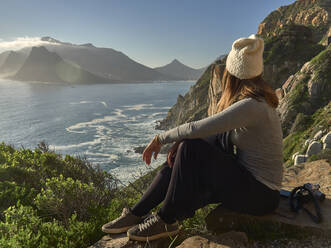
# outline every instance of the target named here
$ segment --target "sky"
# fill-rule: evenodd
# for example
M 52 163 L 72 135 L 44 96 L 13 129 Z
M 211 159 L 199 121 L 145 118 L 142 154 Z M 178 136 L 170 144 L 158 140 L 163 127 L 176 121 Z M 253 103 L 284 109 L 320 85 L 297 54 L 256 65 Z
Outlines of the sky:
M 270 12 L 282 6 L 290 4 L 295 0 L 156 0 L 20 0 L 1 0 L 0 5 L 1 12 L 0 17 L 0 51 L 18 48 L 27 44 L 38 44 L 39 37 L 50 36 L 61 41 L 78 44 L 91 43 L 99 47 L 108 47 L 122 52 L 138 62 L 151 67 L 162 66 L 169 63 L 175 58 L 187 65 L 196 68 L 207 66 L 219 56 L 228 53 L 234 40 L 257 32 L 258 26 Z

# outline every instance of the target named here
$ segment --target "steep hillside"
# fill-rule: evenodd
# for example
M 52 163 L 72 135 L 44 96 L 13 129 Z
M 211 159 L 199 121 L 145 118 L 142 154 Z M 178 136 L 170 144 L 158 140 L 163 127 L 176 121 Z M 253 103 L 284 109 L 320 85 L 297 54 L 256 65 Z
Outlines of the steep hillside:
M 290 5 L 281 7 L 267 16 L 258 27 L 258 34 L 262 36 L 265 40 L 265 51 L 264 55 L 265 63 L 265 67 L 264 78 L 276 88 L 280 87 L 286 80 L 291 75 L 297 72 L 302 66 L 306 62 L 315 56 L 325 48 L 323 46 L 328 45 L 328 37 L 331 36 L 331 0 L 299 0 Z
M 312 30 L 312 38 L 314 42 L 325 42 L 325 36 L 328 31 L 330 27 L 331 19 L 331 0 L 299 0 L 288 6 L 283 6 L 274 11 L 266 17 L 258 27 L 258 34 L 267 37 L 275 36 L 279 34 L 284 25 L 291 25 L 289 24 L 302 25 L 308 27 Z
M 175 58 L 172 62 L 164 66 L 155 68 L 153 69 L 163 74 L 172 76 L 177 78 L 181 78 L 183 80 L 197 80 L 201 76 L 204 71 L 205 68 L 199 69 L 194 69 L 185 65 L 176 59 Z
M 211 74 L 214 66 L 213 64 L 208 67 L 200 78 L 195 85 L 191 87 L 189 91 L 184 95 L 186 96 L 179 95 L 176 103 L 169 111 L 167 116 L 164 120 L 160 121 L 156 128 L 159 129 L 168 129 L 184 123 L 190 121 L 197 120 L 203 118 L 207 116 L 208 106 L 209 104 L 207 96 L 208 96 L 208 92 L 209 82 L 211 78 Z
M 285 95 L 281 101 L 278 109 L 281 115 L 281 119 L 285 137 L 290 131 L 296 129 L 293 125 L 300 116 L 305 115 L 309 116 L 315 112 L 318 109 L 326 105 L 330 102 L 331 98 L 331 45 L 329 48 L 324 50 L 310 61 L 305 64 L 299 71 L 288 79 L 281 89 L 281 95 Z M 297 122 L 296 126 L 300 124 Z
M 26 55 L 22 53 L 11 51 L 10 51 L 7 56 L 6 58 L 0 67 L 0 75 L 3 76 L 3 75 L 7 76 L 15 74 L 21 67 L 23 64 L 26 58 Z
M 41 46 L 42 47 L 32 47 L 31 51 L 29 55 L 22 66 L 15 75 L 9 77 L 10 79 L 22 81 L 32 81 L 53 82 L 76 83 L 115 83 L 115 80 L 106 79 L 95 75 L 89 72 L 84 70 L 78 66 L 73 65 L 63 60 L 60 56 L 53 52 L 49 52 L 45 47 Z

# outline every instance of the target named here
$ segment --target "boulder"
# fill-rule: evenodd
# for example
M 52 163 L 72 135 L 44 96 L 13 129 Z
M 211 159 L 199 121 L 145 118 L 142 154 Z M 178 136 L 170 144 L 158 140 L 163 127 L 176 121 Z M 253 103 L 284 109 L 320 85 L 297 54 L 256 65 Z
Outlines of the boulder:
M 324 136 L 321 138 L 323 139 L 321 139 L 324 144 L 327 143 L 327 144 L 331 144 L 331 131 L 329 132 Z
M 278 208 L 274 213 L 263 216 L 253 216 L 234 212 L 225 208 L 220 205 L 208 214 L 206 218 L 207 229 L 215 233 L 219 233 L 226 232 L 230 230 L 237 231 L 244 231 L 250 238 L 257 239 L 277 239 L 287 237 L 305 237 L 308 235 L 322 234 L 331 235 L 331 199 L 329 198 L 331 195 L 331 167 L 327 160 L 320 160 L 302 164 L 285 169 L 284 173 L 283 188 L 291 191 L 294 187 L 302 185 L 306 183 L 320 184 L 321 188 L 320 190 L 328 196 L 320 205 L 323 218 L 323 222 L 319 224 L 314 223 L 309 216 L 303 211 L 295 213 L 290 210 L 288 199 L 282 197 Z M 306 204 L 305 207 L 312 211 L 313 207 L 312 204 Z
M 284 90 L 281 88 L 277 88 L 275 91 L 276 94 L 279 100 L 281 100 L 284 96 Z
M 308 157 L 307 155 L 301 155 L 299 154 L 295 156 L 294 159 L 294 165 L 296 165 L 306 162 L 306 161 Z
M 297 155 L 299 155 L 299 152 L 295 152 L 292 156 L 292 160 L 294 160 Z
M 230 231 L 231 232 L 224 233 L 218 236 L 204 237 L 198 236 L 194 236 L 190 237 L 183 241 L 184 242 L 180 245 L 176 247 L 178 248 L 226 248 L 247 247 L 248 243 L 248 238 L 246 234 L 242 232 L 238 232 Z
M 183 234 L 179 234 L 179 236 L 172 237 L 160 239 L 152 241 L 143 242 L 133 241 L 129 240 L 126 233 L 121 233 L 123 234 L 119 234 L 105 235 L 103 238 L 93 245 L 88 248 L 144 248 L 146 247 L 151 248 L 166 248 L 170 247 L 172 243 L 179 244 L 184 238 L 180 235 L 184 235 Z M 177 242 L 173 242 L 174 239 Z
M 322 139 L 321 138 L 323 134 L 323 132 L 324 131 L 320 130 L 314 135 L 313 139 L 316 140 Z
M 311 140 L 309 139 L 307 139 L 304 144 L 304 146 L 306 146 L 310 144 Z
M 307 156 L 311 156 L 315 154 L 319 154 L 317 153 L 321 152 L 322 148 L 322 144 L 320 142 L 314 141 L 313 142 L 312 141 L 308 147 L 306 154 Z
M 331 143 L 324 143 L 323 146 L 323 150 L 327 149 L 331 149 Z

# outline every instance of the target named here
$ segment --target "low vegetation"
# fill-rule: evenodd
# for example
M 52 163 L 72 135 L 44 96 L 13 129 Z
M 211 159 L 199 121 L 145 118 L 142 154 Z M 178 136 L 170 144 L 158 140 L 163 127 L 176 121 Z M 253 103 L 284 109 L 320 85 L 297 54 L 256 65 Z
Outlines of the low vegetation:
M 40 144 L 35 150 L 25 149 L 16 149 L 11 146 L 0 142 L 0 248 L 13 248 L 58 247 L 65 248 L 86 247 L 96 242 L 104 235 L 100 229 L 103 224 L 119 216 L 123 207 L 131 207 L 139 199 L 159 169 L 151 170 L 145 175 L 139 175 L 138 179 L 126 186 L 121 186 L 120 181 L 110 174 L 91 164 L 83 158 L 76 158 L 68 155 L 63 156 L 49 150 L 45 144 Z M 183 225 L 190 232 L 203 231 L 205 225 L 204 218 L 212 206 L 198 210 L 195 217 L 184 221 Z

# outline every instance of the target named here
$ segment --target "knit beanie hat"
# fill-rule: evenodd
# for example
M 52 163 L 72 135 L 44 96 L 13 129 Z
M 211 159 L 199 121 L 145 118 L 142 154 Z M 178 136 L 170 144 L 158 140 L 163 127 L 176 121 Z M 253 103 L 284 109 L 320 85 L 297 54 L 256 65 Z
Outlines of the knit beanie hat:
M 230 74 L 240 79 L 248 79 L 253 78 L 263 73 L 263 59 L 264 43 L 263 39 L 259 38 L 254 34 L 246 38 L 241 38 L 235 41 L 232 46 L 232 49 L 228 55 L 226 62 L 226 68 Z

